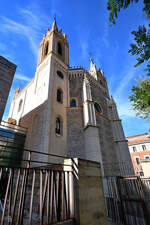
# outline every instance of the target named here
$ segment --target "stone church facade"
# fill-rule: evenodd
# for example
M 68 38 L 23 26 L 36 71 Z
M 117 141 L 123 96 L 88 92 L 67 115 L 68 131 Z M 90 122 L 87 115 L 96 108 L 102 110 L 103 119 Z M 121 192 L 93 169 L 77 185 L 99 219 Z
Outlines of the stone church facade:
M 41 41 L 35 77 L 25 86 L 23 90 L 16 89 L 12 102 L 9 114 L 9 118 L 15 120 L 17 124 L 20 124 L 28 129 L 25 146 L 26 148 L 42 152 L 55 154 L 63 156 L 74 157 L 100 162 L 102 167 L 103 175 L 129 175 L 134 174 L 129 152 L 127 144 L 114 100 L 109 95 L 106 78 L 101 70 L 97 70 L 96 65 L 91 61 L 89 72 L 82 68 L 69 68 L 69 46 L 66 34 L 62 34 L 62 30 L 58 30 L 55 19 L 50 31 L 49 28 L 47 32 L 43 37 L 43 40 Z M 50 156 L 47 160 L 54 161 Z

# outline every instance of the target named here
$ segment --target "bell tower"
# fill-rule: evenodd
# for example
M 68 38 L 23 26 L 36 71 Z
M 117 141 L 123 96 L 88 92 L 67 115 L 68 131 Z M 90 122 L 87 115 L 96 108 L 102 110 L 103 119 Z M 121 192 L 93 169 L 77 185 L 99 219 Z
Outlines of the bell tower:
M 38 59 L 38 65 L 42 63 L 48 55 L 53 54 L 61 61 L 68 66 L 69 66 L 69 45 L 67 39 L 67 35 L 62 33 L 62 29 L 58 30 L 57 24 L 56 21 L 56 17 L 53 22 L 51 30 L 49 29 L 48 29 L 46 34 L 44 36 L 43 34 L 43 39 L 40 44 L 40 47 Z
M 38 60 L 37 71 L 35 81 L 36 82 L 35 91 L 38 90 L 38 86 L 45 80 L 45 84 L 43 92 L 47 92 L 47 98 L 45 102 L 47 105 L 45 110 L 46 117 L 45 122 L 45 126 L 47 126 L 47 132 L 45 135 L 47 138 L 47 152 L 60 155 L 66 155 L 67 147 L 66 145 L 67 141 L 67 134 L 66 111 L 68 95 L 67 89 L 68 87 L 68 79 L 69 57 L 69 46 L 66 34 L 62 34 L 62 29 L 59 30 L 56 22 L 56 18 L 55 18 L 51 28 L 47 30 L 47 33 L 43 36 L 43 40 L 41 41 L 40 46 Z
M 68 96 L 67 87 L 68 89 L 68 79 L 69 57 L 69 46 L 66 34 L 62 34 L 62 29 L 58 30 L 56 20 L 55 18 L 51 28 L 52 29 L 48 29 L 42 40 L 40 44 L 38 59 L 35 76 L 30 86 L 25 101 L 29 103 L 25 103 L 25 113 L 30 112 L 29 117 L 28 115 L 22 119 L 22 125 L 28 122 L 28 136 L 26 140 L 26 147 L 38 150 L 42 149 L 46 153 L 51 153 L 61 155 L 66 155 L 67 147 L 67 130 L 66 115 L 66 111 Z M 30 93 L 30 92 L 32 92 L 32 98 Z M 33 101 L 30 101 L 31 97 Z M 51 161 L 51 158 L 48 160 Z

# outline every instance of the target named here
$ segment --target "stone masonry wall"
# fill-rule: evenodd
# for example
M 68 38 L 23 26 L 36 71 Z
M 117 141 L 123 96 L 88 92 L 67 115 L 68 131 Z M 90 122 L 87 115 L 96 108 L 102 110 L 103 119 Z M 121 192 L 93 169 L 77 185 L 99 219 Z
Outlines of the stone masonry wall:
M 11 86 L 15 71 L 16 71 L 16 65 L 15 65 L 6 59 L 4 57 L 0 56 L 0 121 L 1 121 L 4 111 L 7 100 Z
M 117 150 L 113 139 L 113 135 L 111 123 L 108 116 L 108 97 L 106 97 L 105 92 L 99 87 L 91 83 L 91 86 L 92 100 L 100 105 L 102 109 L 102 113 L 100 113 L 96 112 L 96 124 L 99 128 L 99 135 L 101 154 L 101 158 L 104 171 L 104 175 L 119 175 L 120 171 L 118 167 L 116 166 L 117 158 Z
M 84 151 L 84 139 L 83 122 L 83 111 L 81 107 L 81 109 L 77 109 L 73 108 L 74 109 L 69 108 L 71 109 L 67 109 L 67 128 L 68 136 L 67 140 L 68 156 L 70 157 L 74 157 L 85 158 Z
M 74 157 L 85 158 L 84 147 L 84 134 L 83 127 L 84 129 L 83 116 L 83 106 L 82 108 L 83 100 L 83 78 L 81 77 L 77 77 L 70 80 L 69 81 L 69 93 L 70 99 L 73 98 L 75 98 L 77 102 L 77 107 L 70 108 L 72 107 L 67 108 L 67 142 L 68 156 L 70 157 Z
M 83 78 L 81 77 L 77 77 L 75 78 L 71 78 L 73 79 L 69 80 L 69 91 L 70 99 L 75 97 L 77 100 L 77 106 L 82 106 L 83 102 Z

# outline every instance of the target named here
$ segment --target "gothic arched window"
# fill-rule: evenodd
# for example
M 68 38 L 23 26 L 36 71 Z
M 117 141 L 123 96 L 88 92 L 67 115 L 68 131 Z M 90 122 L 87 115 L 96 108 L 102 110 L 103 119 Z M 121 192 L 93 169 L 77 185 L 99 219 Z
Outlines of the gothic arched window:
M 60 117 L 57 117 L 56 120 L 56 131 L 55 129 L 56 134 L 62 135 L 63 128 L 62 121 Z
M 57 89 L 57 101 L 61 103 L 63 103 L 63 91 L 61 89 Z
M 59 41 L 57 45 L 57 50 L 58 54 L 62 56 L 62 47 Z
M 45 57 L 48 53 L 48 51 L 49 43 L 47 42 L 44 49 L 44 55 Z
M 75 98 L 74 100 L 73 98 L 70 102 L 70 107 L 76 107 L 77 106 Z
M 96 112 L 102 113 L 102 111 L 101 107 L 98 103 L 94 103 L 94 107 Z
M 22 106 L 23 100 L 21 99 L 19 103 L 18 110 L 19 113 L 20 111 Z

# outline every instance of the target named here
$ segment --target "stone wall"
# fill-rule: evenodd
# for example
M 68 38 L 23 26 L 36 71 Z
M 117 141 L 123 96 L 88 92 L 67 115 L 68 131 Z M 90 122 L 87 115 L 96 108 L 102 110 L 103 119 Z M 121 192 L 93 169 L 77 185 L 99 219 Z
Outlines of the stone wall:
M 83 106 L 82 108 L 83 102 L 83 78 L 81 77 L 77 77 L 70 80 L 69 81 L 69 95 L 70 99 L 75 98 L 77 102 L 77 107 L 68 107 L 67 110 L 67 142 L 68 156 L 70 157 L 74 157 L 85 158 L 84 143 L 84 132 L 83 127 L 84 129 L 83 116 Z
M 94 162 L 86 160 L 76 159 L 74 159 L 73 167 L 74 175 L 74 191 L 75 197 L 74 195 L 75 203 L 75 219 L 76 225 L 107 225 L 106 212 L 104 198 L 103 186 L 101 178 L 101 168 L 99 163 Z M 68 161 L 66 159 L 65 163 L 66 165 Z
M 77 106 L 79 106 L 79 107 L 83 105 L 83 77 L 77 77 L 75 78 L 71 78 L 73 79 L 69 80 L 69 93 L 70 99 L 73 98 L 77 99 Z
M 82 108 L 80 109 L 73 108 L 69 108 L 68 110 L 67 108 L 67 131 L 68 137 L 67 135 L 67 140 L 68 156 L 71 157 L 76 157 L 85 158 L 84 143 L 84 139 L 83 122 L 83 112 Z
M 4 111 L 7 100 L 11 86 L 15 71 L 16 71 L 16 65 L 15 65 L 6 59 L 4 57 L 0 56 L 0 120 L 1 122 Z

